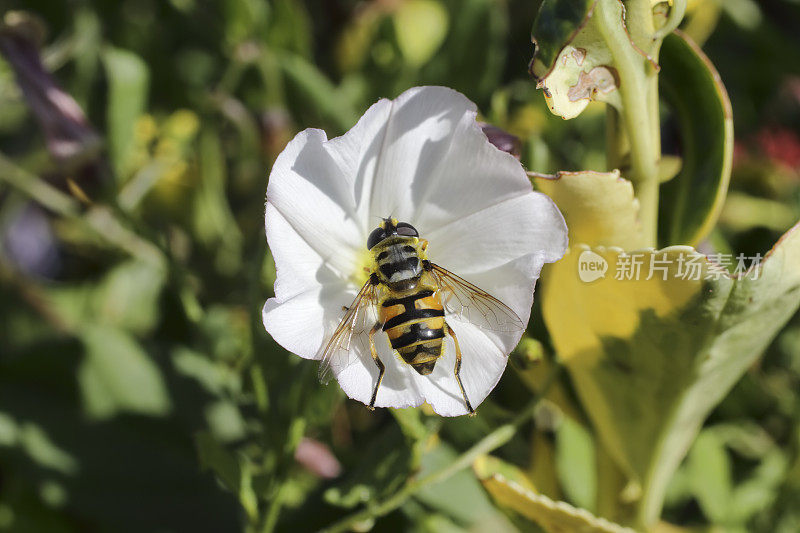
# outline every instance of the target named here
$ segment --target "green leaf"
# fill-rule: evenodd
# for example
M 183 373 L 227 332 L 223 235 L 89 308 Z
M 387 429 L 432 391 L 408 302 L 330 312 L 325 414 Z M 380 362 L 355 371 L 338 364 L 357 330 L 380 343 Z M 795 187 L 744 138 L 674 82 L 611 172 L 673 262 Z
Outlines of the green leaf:
M 732 486 L 730 458 L 723 442 L 715 432 L 707 430 L 700 433 L 688 456 L 689 483 L 692 491 L 706 516 L 714 523 L 726 523 L 731 501 Z
M 660 56 L 661 69 L 659 79 L 661 93 L 674 111 L 680 137 L 683 166 L 677 177 L 663 184 L 660 189 L 659 240 L 663 245 L 678 244 L 695 245 L 710 233 L 719 216 L 725 199 L 732 166 L 733 144 L 733 126 L 730 102 L 719 75 L 701 49 L 684 34 L 676 32 L 664 38 Z
M 238 493 L 241 475 L 238 459 L 215 439 L 211 434 L 206 432 L 199 432 L 195 437 L 201 467 L 205 470 L 210 469 L 215 473 L 226 488 L 234 493 Z
M 121 330 L 99 325 L 92 325 L 84 327 L 81 336 L 86 348 L 86 354 L 78 373 L 85 408 L 89 416 L 100 419 L 110 418 L 120 412 L 127 412 L 153 416 L 164 416 L 171 410 L 171 402 L 162 376 L 159 369 L 142 349 L 136 340 Z
M 439 483 L 427 486 L 418 492 L 416 497 L 420 502 L 441 512 L 466 525 L 471 525 L 478 530 L 501 531 L 513 531 L 512 527 L 501 513 L 496 510 L 475 476 L 469 470 L 463 470 Z M 423 477 L 432 472 L 437 471 L 456 460 L 459 454 L 450 446 L 443 443 L 436 446 L 423 457 L 421 470 L 418 476 Z
M 160 321 L 159 299 L 166 282 L 166 274 L 163 269 L 145 261 L 135 260 L 127 260 L 109 270 L 97 284 L 86 283 L 50 287 L 46 292 L 48 303 L 59 318 L 68 328 L 78 330 L 86 323 L 96 323 L 126 330 L 138 334 L 145 334 L 151 331 Z
M 532 68 L 534 74 L 541 76 L 554 67 L 559 56 L 563 50 L 577 35 L 594 9 L 597 0 L 581 0 L 566 2 L 549 0 L 543 2 L 532 29 L 532 35 L 535 46 L 535 56 Z
M 179 374 L 194 379 L 207 391 L 216 396 L 223 396 L 227 394 L 238 394 L 241 389 L 241 376 L 232 368 L 207 356 L 184 347 L 180 347 L 173 350 L 171 357 L 173 365 Z
M 201 133 L 199 154 L 200 162 L 200 184 L 196 189 L 193 210 L 193 226 L 199 241 L 215 252 L 215 265 L 221 273 L 231 275 L 240 268 L 242 248 L 242 234 L 231 211 L 226 194 L 226 166 L 219 133 L 215 129 L 207 128 Z
M 493 476 L 483 481 L 484 486 L 498 504 L 511 509 L 540 525 L 546 531 L 552 533 L 572 532 L 577 533 L 633 533 L 633 530 L 617 525 L 605 519 L 596 517 L 586 510 L 576 508 L 564 502 L 557 502 L 523 487 L 499 474 Z
M 134 145 L 134 125 L 146 106 L 149 83 L 149 71 L 146 63 L 137 55 L 130 51 L 109 47 L 104 50 L 102 56 L 108 83 L 107 125 L 111 158 L 118 181 L 123 181 L 127 172 L 132 170 L 128 167 Z
M 129 260 L 113 268 L 105 277 L 97 288 L 97 292 L 93 295 L 93 316 L 104 324 L 127 330 L 137 334 L 149 333 L 157 324 L 160 318 L 159 299 L 166 282 L 166 274 L 162 269 L 144 261 Z
M 304 103 L 334 125 L 338 130 L 345 131 L 352 127 L 358 119 L 358 114 L 353 106 L 347 101 L 342 98 L 336 98 L 337 88 L 315 65 L 298 55 L 286 52 L 278 55 L 278 62 L 285 76 L 288 85 L 295 90 Z
M 214 472 L 221 482 L 228 490 L 237 495 L 242 506 L 248 515 L 252 519 L 258 516 L 257 497 L 253 487 L 252 471 L 253 467 L 247 459 L 240 455 L 235 455 L 219 443 L 209 432 L 198 432 L 195 437 L 201 468 L 205 470 L 210 470 Z
M 359 460 L 357 469 L 349 473 L 342 483 L 327 490 L 324 494 L 325 500 L 331 504 L 348 508 L 383 497 L 394 492 L 404 483 L 413 467 L 412 463 L 413 455 L 411 449 L 397 425 L 393 425 L 386 428 L 369 446 L 365 446 Z
M 556 469 L 560 483 L 566 496 L 577 506 L 592 511 L 596 509 L 596 480 L 595 447 L 592 436 L 584 427 L 567 417 L 563 417 L 556 431 Z
M 749 520 L 772 506 L 781 492 L 781 486 L 785 481 L 788 468 L 788 461 L 782 449 L 775 447 L 766 454 L 751 476 L 735 487 L 732 496 L 732 500 L 729 506 L 730 512 L 729 522 L 746 525 Z
M 295 52 L 308 59 L 312 59 L 312 24 L 310 16 L 303 3 L 292 0 L 274 0 L 271 5 L 268 28 L 263 36 L 270 47 Z
M 72 454 L 58 446 L 40 425 L 30 422 L 17 423 L 10 415 L 0 412 L 0 446 L 18 446 L 34 462 L 38 465 L 64 474 L 71 475 L 78 473 L 80 469 L 78 460 Z

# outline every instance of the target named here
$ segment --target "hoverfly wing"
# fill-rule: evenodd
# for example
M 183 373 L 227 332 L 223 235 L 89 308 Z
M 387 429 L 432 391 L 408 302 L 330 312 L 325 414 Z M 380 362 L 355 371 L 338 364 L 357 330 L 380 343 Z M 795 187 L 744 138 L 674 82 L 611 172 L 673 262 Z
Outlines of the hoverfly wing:
M 448 312 L 458 316 L 475 325 L 484 329 L 501 332 L 516 332 L 524 329 L 525 325 L 518 315 L 510 308 L 502 302 L 478 287 L 444 268 L 431 262 L 432 272 L 438 282 L 442 303 Z
M 362 338 L 374 322 L 375 286 L 368 279 L 358 293 L 342 319 L 326 344 L 321 348 L 317 358 L 321 361 L 318 372 L 319 381 L 325 384 L 329 382 L 333 373 L 332 369 L 337 369 L 337 373 L 347 367 L 352 361 L 352 353 L 357 343 L 363 346 Z

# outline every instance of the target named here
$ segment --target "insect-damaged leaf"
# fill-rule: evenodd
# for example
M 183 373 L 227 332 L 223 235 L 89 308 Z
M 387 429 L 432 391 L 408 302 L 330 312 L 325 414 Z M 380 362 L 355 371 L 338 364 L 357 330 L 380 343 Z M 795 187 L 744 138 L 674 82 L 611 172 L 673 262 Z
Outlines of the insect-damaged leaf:
M 566 119 L 574 118 L 581 113 L 591 100 L 598 100 L 620 107 L 619 82 L 614 56 L 608 43 L 613 41 L 615 47 L 625 47 L 630 53 L 639 55 L 638 67 L 644 75 L 648 59 L 632 42 L 625 28 L 623 3 L 618 0 L 588 0 L 567 2 L 550 0 L 545 0 L 534 23 L 532 34 L 536 47 L 534 58 L 530 67 L 532 72 L 538 79 L 537 87 L 543 89 L 547 103 L 552 112 Z
M 733 127 L 731 106 L 725 89 L 714 67 L 700 49 L 684 34 L 677 32 L 664 38 L 660 56 L 661 70 L 659 77 L 661 92 L 674 111 L 680 137 L 680 148 L 683 166 L 678 176 L 663 184 L 660 189 L 659 240 L 662 244 L 695 244 L 708 234 L 719 216 L 725 197 L 731 170 L 733 147 Z
M 564 502 L 556 502 L 545 496 L 523 487 L 499 474 L 495 474 L 481 481 L 498 504 L 514 510 L 523 516 L 538 523 L 546 531 L 552 533 L 572 532 L 585 533 L 634 533 L 631 529 L 625 528 L 601 518 L 596 517 L 584 509 L 578 509 Z

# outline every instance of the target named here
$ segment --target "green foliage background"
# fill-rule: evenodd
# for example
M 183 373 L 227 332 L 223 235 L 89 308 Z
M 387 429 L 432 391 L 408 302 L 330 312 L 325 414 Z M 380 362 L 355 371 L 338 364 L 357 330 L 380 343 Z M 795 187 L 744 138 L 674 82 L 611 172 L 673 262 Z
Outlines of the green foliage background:
M 345 398 L 337 387 L 317 384 L 315 366 L 280 349 L 262 329 L 259 310 L 272 291 L 274 268 L 263 235 L 264 190 L 271 162 L 298 130 L 323 127 L 331 137 L 345 132 L 372 102 L 420 84 L 450 85 L 477 103 L 484 119 L 520 137 L 524 166 L 538 172 L 605 168 L 604 111 L 594 104 L 571 123 L 551 115 L 526 70 L 532 53 L 529 31 L 540 2 L 519 0 L 310 0 L 28 1 L 7 3 L 2 9 L 24 9 L 42 23 L 42 62 L 85 112 L 90 126 L 72 157 L 58 160 L 47 150 L 53 143 L 26 103 L 10 65 L 0 59 L 0 527 L 0 531 L 144 531 L 315 530 L 395 493 L 410 477 L 438 471 L 487 435 L 493 435 L 528 403 L 549 364 L 548 338 L 537 306 L 528 340 L 512 355 L 509 369 L 476 418 L 439 419 L 424 409 L 372 413 Z M 699 41 L 718 69 L 732 100 L 737 143 L 731 191 L 719 225 L 701 249 L 763 254 L 800 215 L 800 4 L 792 0 L 696 1 L 682 28 Z M 789 532 L 800 529 L 800 317 L 796 316 L 711 416 L 670 486 L 664 520 L 687 528 Z M 596 504 L 594 440 L 565 373 L 555 383 L 560 405 L 575 409 L 568 419 L 550 402 L 508 437 L 494 455 L 520 468 L 542 494 L 591 510 Z M 489 497 L 471 470 L 463 470 L 439 483 L 422 487 L 375 525 L 381 530 L 452 531 L 481 528 L 537 530 L 535 526 Z M 666 153 L 680 151 L 666 115 L 662 135 Z M 338 461 L 342 474 L 327 480 L 324 459 Z

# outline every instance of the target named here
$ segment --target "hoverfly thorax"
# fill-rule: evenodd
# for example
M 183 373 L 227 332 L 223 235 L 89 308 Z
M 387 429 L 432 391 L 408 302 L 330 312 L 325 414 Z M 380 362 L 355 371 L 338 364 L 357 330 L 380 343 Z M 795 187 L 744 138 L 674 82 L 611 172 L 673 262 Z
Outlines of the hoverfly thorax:
M 370 235 L 367 242 L 367 246 L 373 257 L 373 272 L 377 275 L 379 280 L 393 290 L 400 291 L 407 291 L 415 288 L 423 271 L 425 241 L 421 241 L 417 230 L 410 224 L 391 218 L 386 218 Z

